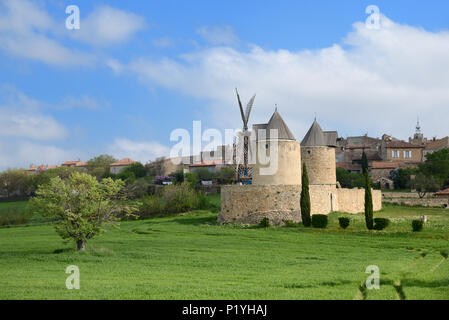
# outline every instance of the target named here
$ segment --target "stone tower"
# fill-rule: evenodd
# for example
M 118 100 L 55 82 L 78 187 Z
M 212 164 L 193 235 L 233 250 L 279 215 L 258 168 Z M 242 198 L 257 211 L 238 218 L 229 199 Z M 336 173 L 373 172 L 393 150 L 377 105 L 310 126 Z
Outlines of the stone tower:
M 256 133 L 256 162 L 253 168 L 253 179 L 252 183 L 255 185 L 301 185 L 301 152 L 300 143 L 296 141 L 292 133 L 276 109 L 272 116 L 267 124 L 257 124 L 253 125 L 253 129 Z M 261 151 L 265 153 L 272 161 L 277 158 L 277 170 L 271 174 L 264 174 L 263 169 L 267 170 L 268 166 L 273 166 L 273 163 L 269 165 L 261 163 Z M 277 137 L 270 137 L 271 129 L 277 130 Z M 260 130 L 265 130 L 265 137 L 259 135 Z M 269 154 L 276 149 L 274 144 L 277 144 L 277 150 L 276 154 Z
M 318 123 L 315 119 L 312 125 L 307 133 L 301 143 L 301 156 L 302 162 L 306 164 L 310 185 L 321 185 L 336 186 L 336 175 L 335 154 L 336 132 L 324 132 Z

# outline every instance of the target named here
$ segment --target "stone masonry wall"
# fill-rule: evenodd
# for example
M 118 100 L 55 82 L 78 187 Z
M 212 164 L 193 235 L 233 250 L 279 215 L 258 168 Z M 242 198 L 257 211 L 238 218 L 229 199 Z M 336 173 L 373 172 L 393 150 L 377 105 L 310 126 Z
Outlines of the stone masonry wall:
M 311 202 L 311 215 L 316 214 L 328 214 L 329 212 L 336 211 L 337 205 L 338 207 L 336 191 L 337 189 L 335 185 L 309 185 L 309 191 Z
M 275 225 L 282 224 L 286 220 L 297 222 L 301 221 L 300 208 L 300 201 L 301 185 L 266 185 L 262 186 L 254 185 L 229 185 L 221 187 L 221 211 L 218 217 L 218 222 L 257 224 L 264 218 L 269 218 L 270 222 Z M 364 189 L 339 189 L 332 185 L 311 185 L 309 189 L 311 201 L 311 214 L 327 214 L 334 211 L 338 211 L 352 213 L 359 213 L 364 211 Z M 372 190 L 374 211 L 379 211 L 382 207 L 382 199 L 380 190 Z
M 337 190 L 338 207 L 336 211 L 352 213 L 357 213 L 364 212 L 364 205 L 365 201 L 364 199 L 365 193 L 364 189 L 348 189 L 342 188 Z M 375 211 L 381 210 L 382 206 L 382 195 L 380 190 L 374 190 L 372 189 L 373 209 Z
M 218 222 L 257 224 L 265 217 L 269 218 L 271 223 L 275 225 L 280 224 L 285 220 L 300 221 L 300 200 L 301 185 L 267 185 L 263 186 L 253 185 L 228 185 L 221 188 L 221 202 L 222 206 L 221 211 L 218 217 Z

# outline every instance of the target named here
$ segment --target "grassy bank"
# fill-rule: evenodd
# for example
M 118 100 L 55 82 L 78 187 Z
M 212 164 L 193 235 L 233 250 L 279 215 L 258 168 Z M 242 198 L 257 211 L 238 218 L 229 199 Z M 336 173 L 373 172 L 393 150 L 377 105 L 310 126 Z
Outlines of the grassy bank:
M 366 231 L 363 215 L 351 215 L 351 226 L 346 230 L 339 229 L 337 219 L 341 214 L 331 214 L 329 227 L 323 230 L 279 227 L 266 229 L 248 226 L 216 225 L 216 214 L 206 211 L 198 211 L 175 216 L 123 222 L 120 229 L 113 229 L 89 241 L 87 253 L 75 253 L 73 243 L 61 241 L 50 225 L 17 226 L 9 228 L 0 228 L 0 289 L 0 299 L 254 299 L 353 299 L 358 293 L 358 286 L 366 280 L 365 268 L 370 265 L 378 265 L 381 275 L 381 290 L 368 290 L 368 299 L 397 299 L 392 283 L 401 278 L 407 299 L 449 299 L 449 264 L 439 253 L 449 249 L 449 214 L 443 209 L 409 208 L 386 206 L 376 217 L 389 217 L 393 223 L 384 231 Z M 67 290 L 65 286 L 67 265 L 76 265 L 80 268 L 81 290 Z M 411 233 L 410 221 L 423 213 L 430 219 L 423 232 Z

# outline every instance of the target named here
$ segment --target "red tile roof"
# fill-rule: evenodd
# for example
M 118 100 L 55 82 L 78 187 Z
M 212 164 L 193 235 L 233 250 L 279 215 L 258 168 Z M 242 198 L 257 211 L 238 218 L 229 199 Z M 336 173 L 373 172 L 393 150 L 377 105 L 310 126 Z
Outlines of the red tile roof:
M 66 161 L 61 165 L 75 165 L 79 162 L 81 161 Z
M 124 166 L 132 164 L 136 162 L 136 161 L 129 158 L 126 158 L 122 159 L 111 164 L 109 165 L 112 166 Z
M 222 160 L 214 160 L 210 161 L 205 161 L 198 163 L 189 165 L 190 167 L 194 167 L 209 166 L 214 166 L 218 164 L 222 164 L 225 162 Z

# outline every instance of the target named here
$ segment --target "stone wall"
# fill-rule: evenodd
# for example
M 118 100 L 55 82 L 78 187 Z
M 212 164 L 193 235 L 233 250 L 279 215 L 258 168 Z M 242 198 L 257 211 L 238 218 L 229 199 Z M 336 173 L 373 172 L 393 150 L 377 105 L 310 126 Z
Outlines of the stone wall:
M 311 214 L 327 214 L 333 211 L 337 211 L 338 206 L 337 197 L 336 191 L 337 189 L 335 185 L 310 185 L 309 190 L 311 202 Z
M 269 218 L 271 223 L 276 225 L 281 223 L 285 220 L 291 220 L 298 223 L 301 219 L 300 214 L 300 200 L 301 185 L 269 185 L 265 186 L 249 185 L 228 185 L 221 188 L 221 211 L 218 217 L 218 222 L 257 224 L 265 217 Z
M 340 189 L 336 189 L 337 191 L 338 207 L 337 205 L 336 211 L 352 213 L 357 213 L 364 212 L 365 196 L 365 189 L 348 189 L 342 188 Z M 380 190 L 372 190 L 373 210 L 376 211 L 381 210 L 382 206 L 382 195 Z
M 382 201 L 386 203 L 392 203 L 405 205 L 410 206 L 414 206 L 418 205 L 422 206 L 439 207 L 445 207 L 445 208 L 449 207 L 449 198 L 435 197 L 434 193 L 430 193 L 426 194 L 423 198 L 419 198 L 418 194 L 412 192 L 408 193 L 404 192 L 386 192 L 382 194 Z
M 297 222 L 301 221 L 300 210 L 300 201 L 301 185 L 267 185 L 263 186 L 253 185 L 228 185 L 221 188 L 221 211 L 218 217 L 218 222 L 223 222 L 253 224 L 257 224 L 265 217 L 269 218 L 271 223 L 275 225 L 281 224 L 286 220 Z M 327 214 L 334 211 L 353 213 L 359 213 L 364 211 L 364 189 L 341 189 L 337 188 L 333 185 L 311 185 L 309 188 L 311 203 L 311 214 Z M 382 198 L 380 190 L 372 190 L 374 211 L 379 211 L 382 207 Z
M 419 196 L 417 192 L 384 192 L 383 191 L 382 196 L 384 199 L 389 198 L 387 199 L 398 198 L 419 198 Z M 428 193 L 423 197 L 426 198 L 432 198 L 434 197 L 434 193 Z

